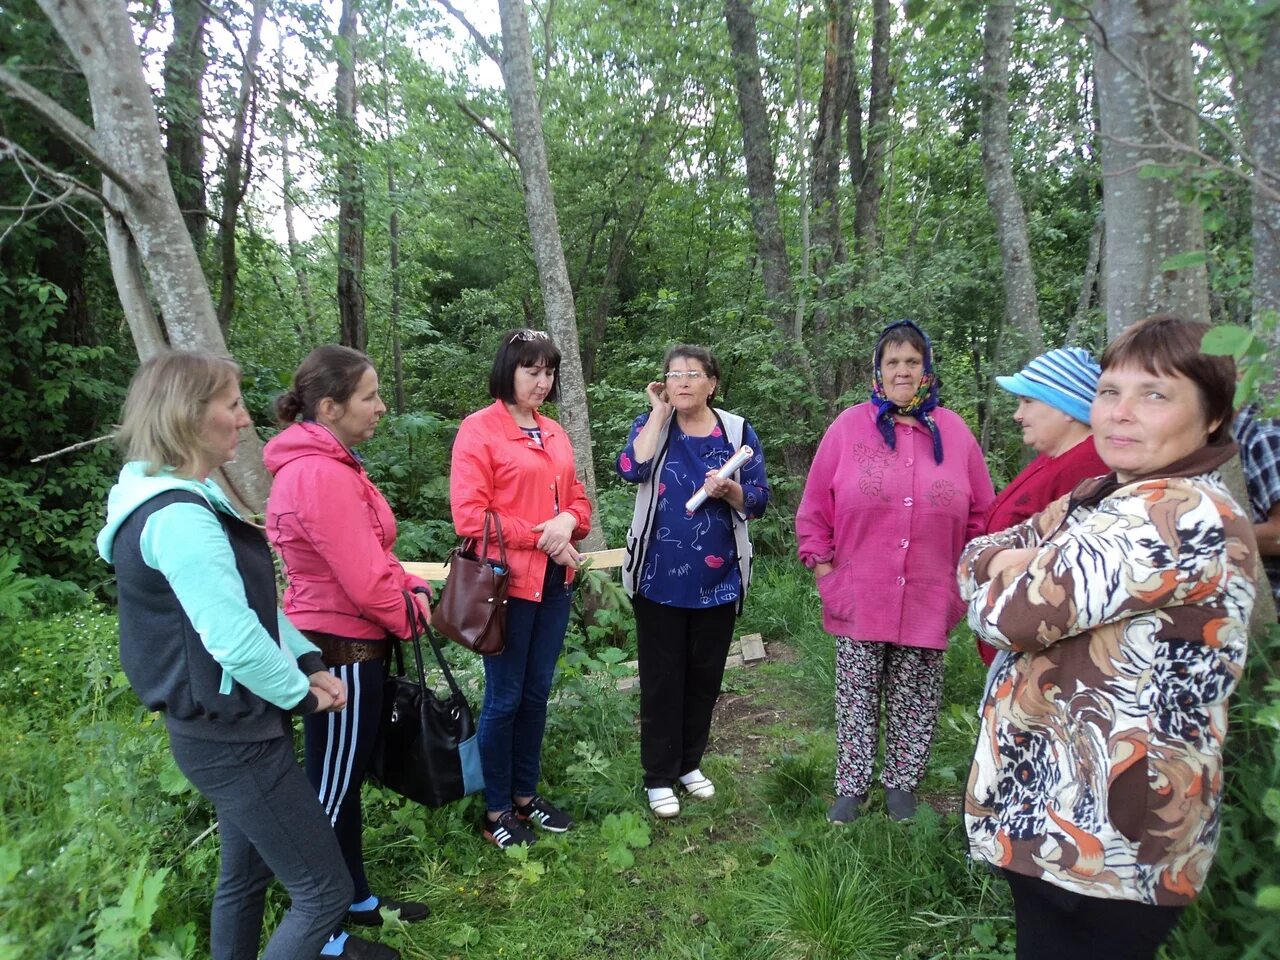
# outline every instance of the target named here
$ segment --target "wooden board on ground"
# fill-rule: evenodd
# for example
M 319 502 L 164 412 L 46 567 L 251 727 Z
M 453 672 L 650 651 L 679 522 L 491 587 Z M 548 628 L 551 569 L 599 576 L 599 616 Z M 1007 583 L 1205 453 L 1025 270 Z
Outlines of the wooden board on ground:
M 587 552 L 582 556 L 589 561 L 591 569 L 613 569 L 622 567 L 625 551 L 622 547 L 604 550 Z M 402 565 L 407 572 L 432 582 L 442 582 L 446 579 L 448 567 L 446 563 L 432 562 L 403 562 Z
M 758 633 L 743 635 L 740 641 L 741 656 L 744 663 L 751 663 L 766 659 L 767 655 L 764 645 L 762 635 Z

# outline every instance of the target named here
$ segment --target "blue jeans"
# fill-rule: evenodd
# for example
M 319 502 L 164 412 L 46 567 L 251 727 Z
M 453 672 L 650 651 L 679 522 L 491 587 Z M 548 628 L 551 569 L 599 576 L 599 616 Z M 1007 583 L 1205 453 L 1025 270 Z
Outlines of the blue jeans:
M 508 603 L 504 653 L 484 659 L 486 684 L 477 735 L 485 783 L 486 809 L 493 814 L 511 809 L 513 796 L 533 795 L 540 777 L 541 755 L 549 693 L 571 612 L 572 586 L 565 586 L 565 568 L 549 561 L 540 602 L 513 598 Z

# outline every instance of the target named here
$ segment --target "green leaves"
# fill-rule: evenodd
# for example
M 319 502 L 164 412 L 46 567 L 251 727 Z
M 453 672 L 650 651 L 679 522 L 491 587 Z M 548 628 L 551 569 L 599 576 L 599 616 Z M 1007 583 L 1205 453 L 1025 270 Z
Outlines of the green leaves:
M 648 822 L 632 811 L 626 811 L 620 814 L 608 814 L 601 827 L 601 835 L 608 845 L 603 858 L 617 873 L 630 868 L 636 863 L 632 850 L 650 846 L 650 828 Z

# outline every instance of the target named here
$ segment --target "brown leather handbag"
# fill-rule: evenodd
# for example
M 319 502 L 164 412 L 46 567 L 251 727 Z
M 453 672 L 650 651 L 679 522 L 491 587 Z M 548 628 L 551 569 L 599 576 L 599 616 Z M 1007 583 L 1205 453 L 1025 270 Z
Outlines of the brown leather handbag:
M 432 612 L 431 625 L 440 633 L 474 652 L 487 656 L 503 653 L 505 646 L 505 627 L 509 569 L 500 519 L 494 511 L 486 511 L 482 542 L 477 554 L 475 540 L 467 537 L 447 558 L 448 574 L 439 599 Z M 499 557 L 496 561 L 488 557 L 491 528 L 496 538 Z

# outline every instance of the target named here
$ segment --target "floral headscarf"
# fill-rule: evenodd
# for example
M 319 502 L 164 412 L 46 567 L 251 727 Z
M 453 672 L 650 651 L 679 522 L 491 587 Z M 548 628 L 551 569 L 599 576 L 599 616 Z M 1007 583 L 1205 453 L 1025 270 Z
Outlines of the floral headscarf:
M 934 370 L 931 340 L 920 327 L 910 320 L 901 320 L 887 326 L 881 333 L 873 353 L 873 378 L 869 397 L 876 410 L 876 424 L 888 447 L 895 450 L 894 414 L 915 417 L 931 432 L 935 462 L 941 463 L 943 459 L 942 443 L 939 430 L 931 413 L 938 405 L 940 382 Z M 886 396 L 880 364 L 884 342 L 891 332 L 903 327 L 910 328 L 921 337 L 925 345 L 923 361 L 924 373 L 916 392 L 907 404 L 899 406 Z

